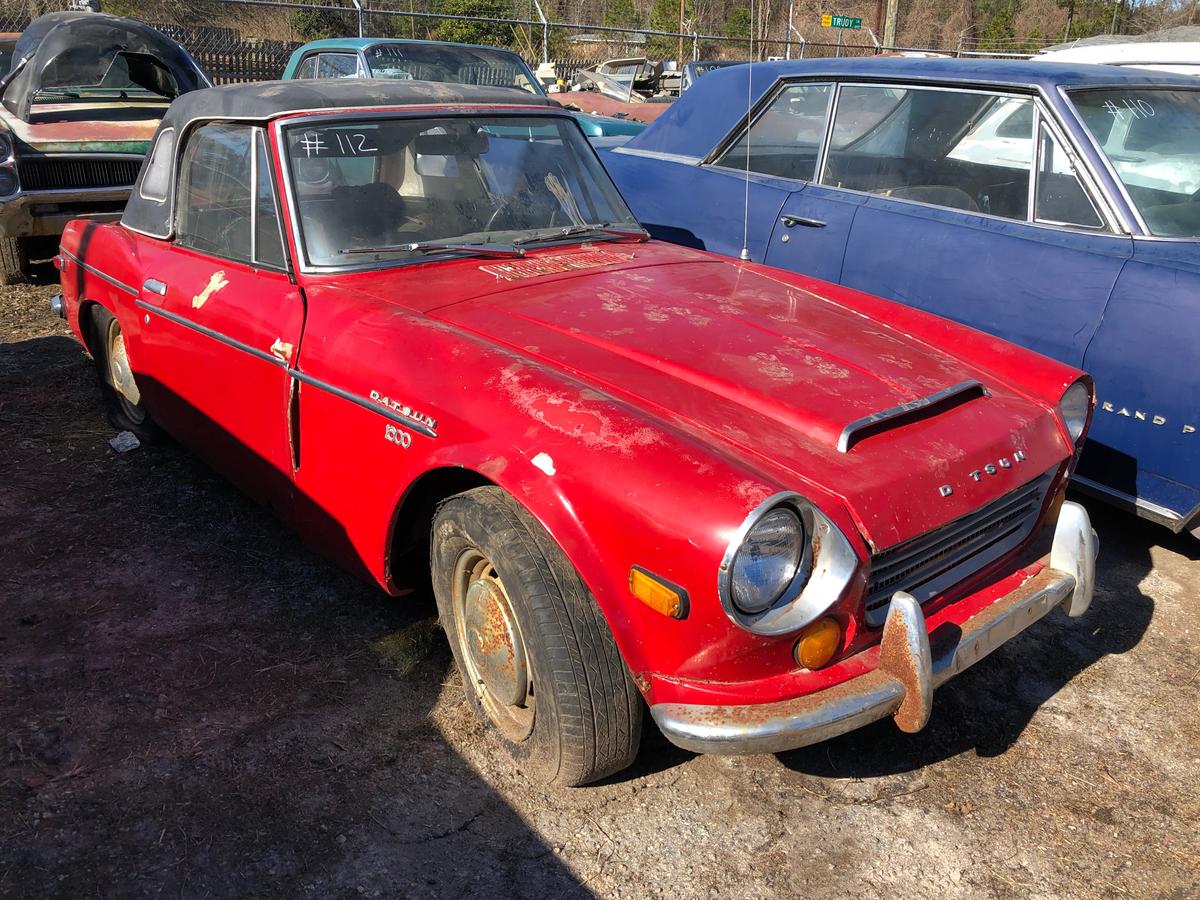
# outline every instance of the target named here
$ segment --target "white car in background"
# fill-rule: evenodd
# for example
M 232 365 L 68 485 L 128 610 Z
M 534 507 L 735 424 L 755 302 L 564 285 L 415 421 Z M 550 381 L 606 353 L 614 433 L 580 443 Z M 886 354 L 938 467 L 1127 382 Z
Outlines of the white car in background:
M 1200 75 L 1200 42 L 1145 41 L 1139 42 L 1096 44 L 1042 52 L 1032 58 L 1045 61 L 1100 64 L 1142 68 L 1187 75 Z
M 1127 185 L 1191 195 L 1200 190 L 1200 130 L 1183 109 L 1192 104 L 1192 97 L 1168 90 L 1131 97 L 1120 103 L 1111 101 L 1088 115 L 1086 124 L 1107 158 Z M 1013 97 L 999 97 L 947 156 L 968 163 L 999 165 L 1017 169 L 1029 167 L 1033 161 L 1033 107 Z M 1075 174 L 1075 162 L 1065 153 L 1056 153 L 1050 144 L 1042 147 L 1042 166 L 1060 175 Z M 1054 154 L 1048 161 L 1043 157 Z

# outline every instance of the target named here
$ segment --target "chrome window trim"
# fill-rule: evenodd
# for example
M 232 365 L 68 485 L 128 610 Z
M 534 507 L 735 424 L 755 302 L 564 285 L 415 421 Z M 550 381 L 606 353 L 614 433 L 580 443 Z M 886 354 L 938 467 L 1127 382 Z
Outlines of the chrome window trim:
M 1034 155 L 1030 183 L 1034 186 L 1031 193 L 1029 212 L 1031 224 L 1042 224 L 1089 234 L 1113 233 L 1122 234 L 1121 226 L 1107 203 L 1102 207 L 1098 205 L 1095 198 L 1103 195 L 1080 154 L 1053 120 L 1043 114 L 1041 107 L 1037 106 L 1035 110 L 1033 139 Z M 1039 131 L 1043 123 L 1051 136 L 1066 153 L 1078 180 L 1102 225 L 1095 227 L 1084 226 L 1077 223 L 1058 223 L 1036 217 L 1036 182 L 1040 182 L 1041 143 Z
M 253 256 L 256 265 L 261 268 L 284 272 L 291 276 L 292 268 L 289 250 L 283 230 L 282 210 L 279 195 L 274 182 L 273 173 L 270 166 L 269 151 L 265 129 L 260 126 L 253 126 L 255 137 L 254 156 L 257 176 L 257 151 L 260 144 L 267 159 L 268 169 L 266 177 L 271 196 L 271 202 L 275 209 L 276 231 L 283 261 L 282 266 L 264 262 L 259 259 L 257 251 L 257 242 L 256 213 L 258 200 L 257 193 L 257 180 L 255 184 L 255 194 L 253 198 L 253 210 L 252 219 L 254 251 Z
M 634 156 L 694 166 L 702 164 L 702 157 L 636 148 L 632 148 L 622 145 L 611 149 L 612 153 Z

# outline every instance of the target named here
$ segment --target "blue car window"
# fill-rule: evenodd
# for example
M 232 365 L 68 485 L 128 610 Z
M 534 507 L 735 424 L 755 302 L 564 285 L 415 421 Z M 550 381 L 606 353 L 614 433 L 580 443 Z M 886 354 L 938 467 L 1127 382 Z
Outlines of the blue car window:
M 835 111 L 830 145 L 821 179 L 822 184 L 959 210 L 1019 220 L 1027 220 L 1029 183 L 1032 166 L 1032 99 L 979 92 L 907 88 L 882 85 L 848 85 L 840 90 Z
M 826 127 L 831 88 L 830 84 L 803 84 L 786 86 L 754 122 L 747 134 L 742 135 L 717 161 L 717 165 L 786 178 L 807 181 L 814 179 L 817 158 Z

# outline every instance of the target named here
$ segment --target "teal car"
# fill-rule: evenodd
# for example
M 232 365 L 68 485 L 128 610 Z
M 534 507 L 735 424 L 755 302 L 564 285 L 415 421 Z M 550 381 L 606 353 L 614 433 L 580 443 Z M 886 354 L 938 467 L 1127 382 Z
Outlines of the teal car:
M 283 79 L 352 78 L 401 79 L 519 88 L 539 96 L 546 96 L 544 89 L 524 60 L 514 52 L 492 47 L 454 43 L 403 39 L 359 38 L 336 38 L 309 42 L 296 49 L 284 70 Z M 575 117 L 588 138 L 627 136 L 639 133 L 646 127 L 645 122 L 574 112 Z

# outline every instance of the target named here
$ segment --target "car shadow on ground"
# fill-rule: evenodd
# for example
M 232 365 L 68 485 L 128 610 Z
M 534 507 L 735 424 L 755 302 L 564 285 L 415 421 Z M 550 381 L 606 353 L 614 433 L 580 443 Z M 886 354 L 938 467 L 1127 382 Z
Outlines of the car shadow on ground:
M 940 688 L 935 695 L 931 719 L 923 732 L 904 734 L 888 719 L 827 742 L 779 755 L 780 762 L 797 772 L 828 777 L 851 778 L 907 773 L 966 752 L 989 758 L 1006 752 L 1019 738 L 1036 712 L 1078 675 L 1108 655 L 1125 653 L 1137 646 L 1148 629 L 1154 610 L 1154 601 L 1138 587 L 1153 567 L 1150 551 L 1154 545 L 1165 545 L 1187 557 L 1197 559 L 1200 543 L 1186 533 L 1180 536 L 1089 499 L 1076 497 L 1086 504 L 1100 538 L 1096 595 L 1090 610 L 1077 621 L 1058 610 Z
M 461 691 L 429 597 L 393 600 L 305 550 L 295 536 L 182 448 L 170 443 L 116 455 L 107 444 L 113 433 L 99 414 L 99 394 L 85 356 L 73 339 L 54 335 L 0 346 L 0 447 L 4 447 L 0 508 L 0 894 L 11 896 L 497 896 L 588 896 L 588 891 L 547 845 L 454 748 L 488 738 L 479 724 L 439 698 Z

